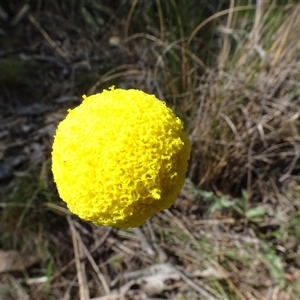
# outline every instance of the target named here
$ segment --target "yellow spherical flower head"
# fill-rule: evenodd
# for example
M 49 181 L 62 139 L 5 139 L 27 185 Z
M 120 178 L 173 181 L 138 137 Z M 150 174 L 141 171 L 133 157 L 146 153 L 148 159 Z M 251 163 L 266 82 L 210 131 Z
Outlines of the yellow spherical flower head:
M 69 209 L 83 219 L 90 221 L 98 225 L 112 226 L 120 228 L 136 227 L 142 224 L 155 213 L 171 206 L 184 183 L 190 151 L 190 142 L 183 128 L 183 124 L 165 104 L 153 95 L 149 95 L 139 90 L 110 89 L 88 97 L 84 96 L 83 103 L 69 112 L 67 116 L 58 126 L 54 140 L 52 155 L 52 169 L 60 196 L 67 204 Z

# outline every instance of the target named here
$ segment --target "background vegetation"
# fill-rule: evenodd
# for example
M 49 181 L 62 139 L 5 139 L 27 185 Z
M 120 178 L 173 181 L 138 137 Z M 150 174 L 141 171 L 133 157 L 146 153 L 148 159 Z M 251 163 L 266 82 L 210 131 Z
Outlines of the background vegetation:
M 300 47 L 300 5 L 295 1 L 271 1 L 119 0 L 44 1 L 40 0 L 16 1 L 2 0 L 0 6 L 0 225 L 0 299 L 214 299 L 266 299 L 279 300 L 298 299 L 300 292 L 300 251 L 299 247 L 300 221 L 299 207 L 300 129 Z M 186 183 L 176 202 L 176 207 L 156 215 L 142 228 L 134 230 L 117 230 L 109 228 L 98 228 L 71 215 L 59 198 L 52 178 L 50 154 L 53 136 L 57 124 L 65 116 L 67 109 L 81 103 L 81 94 L 90 94 L 113 85 L 125 88 L 138 88 L 155 95 L 168 103 L 185 122 L 193 147 Z

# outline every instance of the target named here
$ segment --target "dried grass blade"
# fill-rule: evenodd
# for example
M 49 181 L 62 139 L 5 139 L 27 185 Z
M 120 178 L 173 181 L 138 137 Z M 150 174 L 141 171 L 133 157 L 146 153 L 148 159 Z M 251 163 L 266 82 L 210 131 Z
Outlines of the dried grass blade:
M 85 267 L 84 263 L 80 261 L 80 259 L 84 253 L 83 249 L 78 240 L 78 234 L 73 223 L 72 219 L 68 216 L 67 218 L 69 225 L 71 233 L 74 251 L 75 258 L 76 262 L 76 266 L 78 279 L 80 298 L 80 300 L 86 300 L 90 298 L 89 293 L 88 285 L 85 271 Z

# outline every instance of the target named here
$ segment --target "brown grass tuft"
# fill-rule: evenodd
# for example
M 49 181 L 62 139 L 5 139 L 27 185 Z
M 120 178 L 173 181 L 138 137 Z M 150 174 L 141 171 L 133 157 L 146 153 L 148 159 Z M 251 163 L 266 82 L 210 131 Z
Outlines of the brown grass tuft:
M 275 25 L 260 10 L 255 13 L 260 15 L 255 21 L 253 30 L 248 33 L 243 30 L 243 36 L 233 29 L 231 35 L 239 34 L 239 40 L 245 40 L 244 44 L 240 44 L 226 60 L 226 64 L 222 73 L 212 70 L 201 78 L 204 82 L 200 82 L 197 105 L 197 112 L 191 137 L 195 144 L 195 150 L 189 177 L 196 181 L 198 185 L 207 189 L 216 188 L 228 193 L 238 191 L 244 188 L 251 194 L 259 193 L 262 198 L 268 189 L 270 178 L 280 186 L 291 175 L 297 173 L 297 166 L 299 159 L 299 116 L 298 112 L 299 102 L 295 95 L 299 94 L 299 84 L 296 75 L 300 71 L 299 59 L 294 32 L 299 30 L 300 24 L 296 16 L 300 12 L 298 4 L 292 11 L 288 9 L 282 16 L 282 24 L 276 28 L 268 28 Z M 222 56 L 231 50 L 221 51 Z M 198 167 L 192 166 L 198 163 Z

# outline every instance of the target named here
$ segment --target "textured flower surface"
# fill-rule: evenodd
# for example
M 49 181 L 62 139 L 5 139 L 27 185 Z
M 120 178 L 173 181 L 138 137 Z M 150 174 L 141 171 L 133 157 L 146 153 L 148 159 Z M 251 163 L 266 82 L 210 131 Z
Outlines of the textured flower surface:
M 165 104 L 153 95 L 149 95 L 139 90 L 112 89 L 84 98 L 82 104 L 69 112 L 65 119 L 58 126 L 53 144 L 52 159 L 52 169 L 60 196 L 67 204 L 69 209 L 83 219 L 90 221 L 98 225 L 112 226 L 120 228 L 136 227 L 142 224 L 155 213 L 171 206 L 184 183 L 190 151 L 190 142 L 183 128 L 182 122 Z

